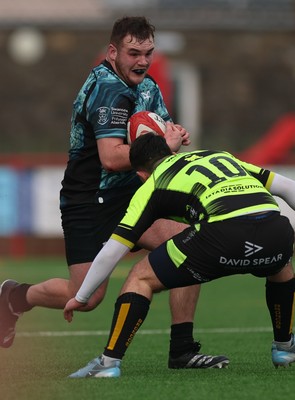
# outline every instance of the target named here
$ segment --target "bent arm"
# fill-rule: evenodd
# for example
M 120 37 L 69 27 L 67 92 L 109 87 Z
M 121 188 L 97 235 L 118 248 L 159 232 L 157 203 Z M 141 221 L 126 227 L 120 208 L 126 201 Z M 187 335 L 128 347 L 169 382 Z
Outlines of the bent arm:
M 97 144 L 98 152 L 102 165 L 106 171 L 112 172 L 117 171 L 124 171 L 131 170 L 131 166 L 130 164 L 129 157 L 130 145 L 124 144 L 122 139 L 110 137 L 111 138 L 105 138 L 97 140 Z
M 113 239 L 109 239 L 105 245 L 95 258 L 80 288 L 75 297 L 76 300 L 80 303 L 86 303 L 93 293 L 99 286 L 112 272 L 122 257 L 129 252 L 130 248 L 123 244 Z
M 287 204 L 294 210 L 295 210 L 295 181 L 279 174 L 275 174 L 273 180 L 271 184 L 270 189 L 271 194 L 275 195 L 281 198 L 286 201 Z

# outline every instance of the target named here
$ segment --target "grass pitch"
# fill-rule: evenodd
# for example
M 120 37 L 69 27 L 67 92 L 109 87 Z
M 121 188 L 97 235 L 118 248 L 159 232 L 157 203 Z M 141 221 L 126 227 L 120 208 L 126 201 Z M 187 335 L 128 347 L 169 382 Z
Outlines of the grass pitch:
M 219 400 L 262 399 L 275 400 L 293 396 L 295 388 L 295 367 L 275 369 L 271 363 L 270 350 L 272 335 L 270 321 L 264 298 L 264 280 L 248 276 L 237 276 L 223 279 L 203 285 L 195 319 L 195 338 L 202 342 L 202 351 L 208 354 L 226 354 L 231 361 L 228 369 L 216 370 L 168 370 L 167 363 L 169 343 L 170 317 L 168 303 L 168 292 L 155 295 L 148 317 L 127 352 L 122 365 L 122 377 L 118 379 L 67 379 L 68 375 L 84 365 L 95 356 L 101 353 L 106 342 L 112 317 L 114 303 L 124 278 L 135 259 L 127 258 L 117 268 L 112 277 L 107 297 L 97 309 L 89 313 L 76 313 L 72 324 L 64 322 L 61 310 L 51 310 L 36 308 L 22 317 L 17 324 L 17 335 L 14 345 L 8 349 L 0 349 L 0 400 L 90 400 L 94 399 L 111 400 L 156 400 L 189 400 L 194 399 Z M 11 278 L 25 282 L 33 283 L 56 276 L 67 277 L 67 268 L 63 259 L 35 259 L 15 260 L 1 259 L 0 264 L 0 280 Z

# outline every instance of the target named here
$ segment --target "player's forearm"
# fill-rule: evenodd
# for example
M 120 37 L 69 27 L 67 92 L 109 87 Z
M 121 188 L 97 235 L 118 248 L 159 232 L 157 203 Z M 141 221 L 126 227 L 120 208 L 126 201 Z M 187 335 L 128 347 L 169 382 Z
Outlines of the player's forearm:
M 128 247 L 110 238 L 106 244 L 98 254 L 94 260 L 80 288 L 75 297 L 77 301 L 82 303 L 86 303 L 93 293 L 100 285 L 112 272 L 120 260 L 124 255 L 128 253 L 129 249 Z
M 286 201 L 289 206 L 294 210 L 295 210 L 295 181 L 293 180 L 278 174 L 275 174 L 270 189 L 271 193 L 281 198 Z

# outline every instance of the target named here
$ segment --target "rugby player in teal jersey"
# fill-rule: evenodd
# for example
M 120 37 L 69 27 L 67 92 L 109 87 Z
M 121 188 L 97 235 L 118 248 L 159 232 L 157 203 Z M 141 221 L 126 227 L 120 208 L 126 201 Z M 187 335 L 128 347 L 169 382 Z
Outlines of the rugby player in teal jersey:
M 85 367 L 70 375 L 74 378 L 87 377 L 117 377 L 121 374 L 120 363 L 132 339 L 146 318 L 153 294 L 168 289 L 205 283 L 228 275 L 249 273 L 266 279 L 266 300 L 272 322 L 274 339 L 272 346 L 272 360 L 275 366 L 285 366 L 295 361 L 295 342 L 292 330 L 295 283 L 293 268 L 290 261 L 293 253 L 294 232 L 287 217 L 282 216 L 273 195 L 280 196 L 295 210 L 295 182 L 274 172 L 240 161 L 227 152 L 203 150 L 179 154 L 173 154 L 163 138 L 150 133 L 137 138 L 131 147 L 130 154 L 131 164 L 144 183 L 133 197 L 124 217 L 115 230 L 110 239 L 95 259 L 81 287 L 75 297 L 68 302 L 64 310 L 65 319 L 71 322 L 74 310 L 83 309 L 92 293 L 112 271 L 119 260 L 131 249 L 145 230 L 159 218 L 172 219 L 191 225 L 155 249 L 133 267 L 116 302 L 109 338 L 103 354 L 93 360 Z
M 29 311 L 36 306 L 59 309 L 63 309 L 68 300 L 73 297 L 79 288 L 94 258 L 107 240 L 123 216 L 132 196 L 141 184 L 129 161 L 129 146 L 127 142 L 127 123 L 130 116 L 137 111 L 145 110 L 157 113 L 167 122 L 166 140 L 173 151 L 178 151 L 181 146 L 190 144 L 189 134 L 181 125 L 173 124 L 165 104 L 159 87 L 152 77 L 147 74 L 152 61 L 155 47 L 154 38 L 154 27 L 143 17 L 125 17 L 115 22 L 106 54 L 106 59 L 99 65 L 93 68 L 74 101 L 71 126 L 69 158 L 65 172 L 60 195 L 60 205 L 69 275 L 69 279 L 53 278 L 33 285 L 7 280 L 0 286 L 0 346 L 6 348 L 11 346 L 14 340 L 16 323 L 20 315 Z M 171 324 L 171 336 L 169 352 L 169 365 L 184 368 L 190 363 L 191 368 L 205 368 L 219 364 L 225 357 L 202 356 L 202 363 L 191 362 L 195 356 L 200 356 L 200 344 L 193 339 L 193 321 L 200 285 L 194 287 L 171 290 L 170 294 Z M 151 250 L 167 239 L 183 229 L 184 225 L 174 221 L 162 221 L 155 223 L 138 242 L 139 246 Z M 102 301 L 107 290 L 108 278 L 88 300 L 87 311 L 92 310 Z M 191 305 L 183 307 L 183 303 Z

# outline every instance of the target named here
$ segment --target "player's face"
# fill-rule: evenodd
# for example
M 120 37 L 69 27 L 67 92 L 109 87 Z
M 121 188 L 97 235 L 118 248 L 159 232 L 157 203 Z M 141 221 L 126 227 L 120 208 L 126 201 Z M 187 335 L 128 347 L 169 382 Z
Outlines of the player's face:
M 142 82 L 153 60 L 154 42 L 152 37 L 140 43 L 136 38 L 134 38 L 129 35 L 124 38 L 120 47 L 116 47 L 109 45 L 113 47 L 111 55 L 113 59 L 112 65 L 119 77 L 123 80 L 130 86 L 136 85 Z

